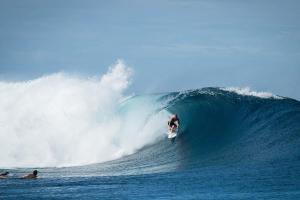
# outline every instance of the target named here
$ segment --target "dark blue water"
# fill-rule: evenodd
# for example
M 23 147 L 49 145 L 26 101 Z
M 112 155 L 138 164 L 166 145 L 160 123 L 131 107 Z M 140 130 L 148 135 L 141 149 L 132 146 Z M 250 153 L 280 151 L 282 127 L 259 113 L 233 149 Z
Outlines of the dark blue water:
M 159 101 L 168 103 L 163 108 L 180 116 L 182 125 L 178 137 L 173 141 L 163 138 L 154 143 L 148 145 L 131 155 L 109 162 L 77 167 L 55 168 L 40 168 L 39 178 L 35 180 L 22 180 L 17 178 L 33 169 L 8 169 L 12 175 L 7 179 L 0 180 L 0 199 L 300 199 L 300 102 L 289 98 L 263 98 L 252 96 L 243 96 L 216 88 L 206 88 L 201 90 L 190 91 L 182 93 L 171 93 L 160 95 Z

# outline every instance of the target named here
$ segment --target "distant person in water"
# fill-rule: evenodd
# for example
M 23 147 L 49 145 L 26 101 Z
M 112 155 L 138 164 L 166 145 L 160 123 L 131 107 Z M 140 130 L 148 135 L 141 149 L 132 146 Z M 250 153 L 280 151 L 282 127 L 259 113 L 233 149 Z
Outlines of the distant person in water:
M 36 179 L 37 177 L 38 172 L 39 171 L 35 170 L 33 172 L 27 175 L 22 177 L 22 179 Z
M 0 179 L 4 179 L 8 177 L 9 172 L 5 172 L 0 174 Z
M 172 116 L 168 122 L 169 129 L 171 132 L 175 132 L 175 131 L 179 126 L 180 122 L 177 114 L 176 114 Z

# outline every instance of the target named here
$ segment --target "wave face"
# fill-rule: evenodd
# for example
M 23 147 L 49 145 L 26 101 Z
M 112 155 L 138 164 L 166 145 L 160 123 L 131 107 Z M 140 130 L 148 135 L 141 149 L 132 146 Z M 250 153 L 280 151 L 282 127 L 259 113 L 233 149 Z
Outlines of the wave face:
M 248 93 L 243 89 L 242 96 L 239 89 L 215 88 L 204 88 L 199 90 L 152 95 L 157 97 L 156 103 L 164 106 L 157 106 L 158 112 L 173 113 L 177 113 L 181 120 L 181 125 L 179 133 L 174 142 L 167 139 L 165 134 L 166 126 L 164 127 L 164 137 L 160 137 L 153 143 L 147 145 L 135 153 L 117 160 L 94 166 L 89 168 L 95 176 L 98 170 L 100 174 L 114 175 L 119 174 L 139 174 L 159 172 L 177 171 L 189 169 L 203 169 L 206 167 L 229 166 L 241 166 L 243 165 L 256 168 L 264 164 L 271 163 L 272 167 L 279 169 L 290 166 L 299 165 L 299 151 L 295 151 L 300 144 L 300 102 L 292 99 L 280 97 L 263 93 L 250 92 Z M 159 119 L 167 122 L 167 117 L 165 116 Z M 140 97 L 134 97 L 130 100 L 137 101 Z M 142 98 L 149 98 L 149 96 L 142 96 Z M 283 161 L 285 165 L 281 165 Z
M 242 96 L 239 89 L 234 90 L 223 88 L 203 88 L 205 89 L 178 93 L 169 94 L 176 97 L 169 105 L 168 110 L 173 113 L 178 113 L 181 117 L 182 125 L 182 132 L 180 136 L 180 149 L 182 157 L 180 163 L 191 167 L 195 167 L 209 165 L 243 163 L 247 164 L 259 162 L 265 162 L 280 159 L 297 159 L 300 153 L 295 150 L 300 143 L 300 102 L 293 100 L 263 93 L 250 92 L 246 93 L 244 89 Z

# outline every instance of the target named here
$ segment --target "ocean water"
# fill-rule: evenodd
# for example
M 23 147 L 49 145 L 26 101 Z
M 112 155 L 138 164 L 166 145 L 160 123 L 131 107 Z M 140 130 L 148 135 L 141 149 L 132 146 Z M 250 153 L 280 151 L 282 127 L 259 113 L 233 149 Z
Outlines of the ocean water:
M 85 79 L 57 74 L 26 82 L 13 83 L 1 82 L 0 87 L 0 134 L 1 138 L 0 167 L 1 171 L 10 171 L 8 179 L 0 179 L 0 199 L 300 199 L 300 101 L 267 93 L 252 92 L 248 89 L 228 88 L 204 88 L 197 90 L 156 94 L 124 96 L 124 92 L 129 84 L 131 71 L 120 63 L 101 78 Z M 179 133 L 175 140 L 168 139 L 166 134 L 168 117 L 173 113 L 177 113 L 181 121 Z M 18 178 L 34 169 L 39 170 L 39 178 L 35 180 L 23 180 Z

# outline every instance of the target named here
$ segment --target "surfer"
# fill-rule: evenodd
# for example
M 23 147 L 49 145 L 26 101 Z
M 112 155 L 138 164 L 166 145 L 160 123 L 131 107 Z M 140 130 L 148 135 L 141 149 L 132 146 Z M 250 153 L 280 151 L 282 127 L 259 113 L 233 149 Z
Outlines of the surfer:
M 175 132 L 179 125 L 180 124 L 179 119 L 177 114 L 176 114 L 172 116 L 168 122 L 169 129 L 171 132 Z
M 33 172 L 27 175 L 22 177 L 22 179 L 36 179 L 37 177 L 38 172 L 39 171 L 35 170 Z
M 8 177 L 9 172 L 5 172 L 0 174 L 0 179 L 4 179 Z

